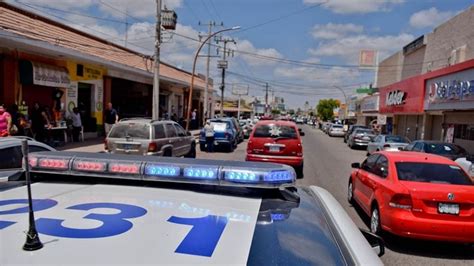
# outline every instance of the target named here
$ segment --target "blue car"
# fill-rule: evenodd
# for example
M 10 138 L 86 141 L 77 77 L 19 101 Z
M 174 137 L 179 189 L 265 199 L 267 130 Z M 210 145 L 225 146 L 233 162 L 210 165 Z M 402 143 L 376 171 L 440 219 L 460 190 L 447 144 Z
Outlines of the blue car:
M 232 118 L 219 118 L 215 119 L 210 119 L 211 125 L 214 130 L 214 148 L 220 148 L 222 147 L 229 152 L 232 152 L 237 146 L 239 140 L 238 139 L 236 127 Z M 202 129 L 200 133 L 200 150 L 205 152 L 206 148 L 206 141 L 204 129 Z

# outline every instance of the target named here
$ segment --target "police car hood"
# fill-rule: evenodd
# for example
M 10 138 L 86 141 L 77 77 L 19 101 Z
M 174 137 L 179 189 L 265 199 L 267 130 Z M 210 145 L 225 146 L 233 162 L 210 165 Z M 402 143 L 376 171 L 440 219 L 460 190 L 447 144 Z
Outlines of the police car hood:
M 250 198 L 201 193 L 183 190 L 175 190 L 151 187 L 119 186 L 121 185 L 36 183 L 32 187 L 36 224 L 40 239 L 44 245 L 42 249 L 31 251 L 22 251 L 26 237 L 25 233 L 28 229 L 27 196 L 26 185 L 0 192 L 0 265 L 27 264 L 152 264 L 243 264 L 247 262 L 261 202 L 261 198 Z

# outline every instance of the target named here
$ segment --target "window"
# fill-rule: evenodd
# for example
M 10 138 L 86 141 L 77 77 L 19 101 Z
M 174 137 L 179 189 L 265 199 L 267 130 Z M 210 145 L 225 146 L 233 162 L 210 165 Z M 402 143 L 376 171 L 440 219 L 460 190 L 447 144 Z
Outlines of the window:
M 168 139 L 169 138 L 177 137 L 177 134 L 174 126 L 172 125 L 174 124 L 166 124 L 165 127 Z
M 405 137 L 401 136 L 391 135 L 385 137 L 386 141 L 386 142 L 393 143 L 408 143 L 408 141 Z
M 22 166 L 22 154 L 20 146 L 16 146 L 14 147 L 6 148 L 0 150 L 0 169 L 6 169 L 21 168 Z
M 422 182 L 431 183 L 453 184 L 460 185 L 474 185 L 470 179 L 460 167 L 455 165 L 441 164 L 429 163 L 407 162 L 398 162 L 396 164 L 398 179 L 404 181 Z
M 374 174 L 378 175 L 379 177 L 386 178 L 388 175 L 388 160 L 385 156 L 381 155 L 378 160 L 375 166 L 374 170 Z
M 185 130 L 179 125 L 178 124 L 174 124 L 178 136 L 182 137 L 187 135 Z
M 110 133 L 109 138 L 124 138 L 149 139 L 150 137 L 150 126 L 147 124 L 137 123 L 139 124 L 131 123 L 126 123 L 120 124 L 121 123 L 114 125 Z
M 379 154 L 375 154 L 370 156 L 362 163 L 361 169 L 366 171 L 369 172 L 373 173 L 374 169 L 375 166 L 378 159 L 380 155 Z
M 454 126 L 454 138 L 466 140 L 470 140 L 474 141 L 474 125 L 459 124 Z
M 161 139 L 166 138 L 165 131 L 164 133 L 164 128 L 163 124 L 156 124 L 158 125 L 154 125 L 154 138 L 157 139 Z
M 37 152 L 50 151 L 50 150 L 43 147 L 32 145 L 30 145 L 29 148 L 29 152 Z
M 415 144 L 413 143 L 408 145 L 407 145 L 405 149 L 403 150 L 409 151 L 413 151 L 413 149 Z
M 77 76 L 83 77 L 84 75 L 84 66 L 81 64 L 77 64 L 76 73 Z
M 462 148 L 458 146 L 453 144 L 437 143 L 430 143 L 426 145 L 426 152 L 429 153 L 440 155 L 454 155 L 466 153 L 466 151 Z
M 295 128 L 291 126 L 273 124 L 270 124 L 266 125 L 259 125 L 255 130 L 253 137 L 260 138 L 292 138 L 296 139 L 297 137 L 297 132 Z
M 423 143 L 419 142 L 415 144 L 412 150 L 414 151 L 418 151 L 419 152 L 423 151 L 423 145 L 424 147 Z

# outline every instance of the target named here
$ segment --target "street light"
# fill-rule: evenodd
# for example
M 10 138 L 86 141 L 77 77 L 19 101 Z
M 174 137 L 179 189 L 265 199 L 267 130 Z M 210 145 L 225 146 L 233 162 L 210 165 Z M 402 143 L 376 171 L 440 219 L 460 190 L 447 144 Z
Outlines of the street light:
M 192 96 L 194 84 L 195 71 L 197 59 L 200 52 L 205 43 L 211 38 L 216 35 L 223 32 L 228 31 L 240 29 L 240 26 L 234 26 L 234 27 L 221 30 L 214 33 L 210 35 L 203 41 L 195 54 L 193 64 L 191 80 L 190 89 L 189 93 L 187 110 L 186 119 L 187 123 L 186 124 L 186 131 L 189 131 L 190 117 L 192 105 Z

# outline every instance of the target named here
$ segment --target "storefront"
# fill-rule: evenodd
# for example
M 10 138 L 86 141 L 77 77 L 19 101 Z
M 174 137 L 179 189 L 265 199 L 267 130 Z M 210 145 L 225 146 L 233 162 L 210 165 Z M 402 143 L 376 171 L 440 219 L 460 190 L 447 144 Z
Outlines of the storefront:
M 425 110 L 429 116 L 426 126 L 430 139 L 452 142 L 460 145 L 472 153 L 474 153 L 474 66 L 468 66 L 467 69 L 453 73 L 442 75 L 426 80 L 425 85 L 425 99 L 424 106 Z
M 424 139 L 424 112 L 423 108 L 424 94 L 424 79 L 420 76 L 416 76 L 388 86 L 384 87 L 380 89 L 380 104 L 379 113 L 387 117 L 387 125 L 391 122 L 393 123 L 392 133 L 394 134 L 405 136 L 412 140 L 420 139 Z M 391 121 L 390 117 L 393 117 L 393 121 Z
M 362 117 L 366 120 L 362 124 L 367 126 L 371 126 L 377 124 L 377 117 L 379 110 L 379 95 L 378 94 L 374 95 L 367 96 L 362 99 L 361 105 L 361 109 Z

